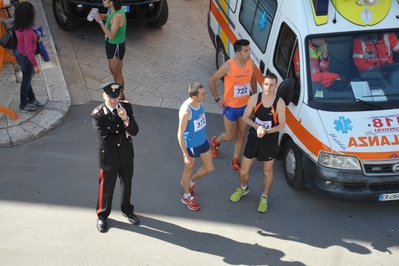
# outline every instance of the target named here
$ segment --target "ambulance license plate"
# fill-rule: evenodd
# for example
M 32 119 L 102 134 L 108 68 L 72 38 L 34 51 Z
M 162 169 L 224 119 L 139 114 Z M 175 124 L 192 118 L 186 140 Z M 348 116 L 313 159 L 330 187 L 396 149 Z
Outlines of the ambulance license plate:
M 399 200 L 399 193 L 391 193 L 389 194 L 380 194 L 378 200 L 379 201 L 386 201 Z

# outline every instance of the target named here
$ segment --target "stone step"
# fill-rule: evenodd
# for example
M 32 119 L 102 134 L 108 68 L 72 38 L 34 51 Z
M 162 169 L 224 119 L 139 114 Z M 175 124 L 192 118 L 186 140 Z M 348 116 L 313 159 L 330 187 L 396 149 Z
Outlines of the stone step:
M 17 77 L 16 73 L 21 70 L 18 69 L 20 69 L 18 65 L 16 63 L 17 67 L 14 64 L 7 62 L 3 64 L 2 70 L 0 74 L 0 82 L 5 83 L 16 83 L 17 81 Z

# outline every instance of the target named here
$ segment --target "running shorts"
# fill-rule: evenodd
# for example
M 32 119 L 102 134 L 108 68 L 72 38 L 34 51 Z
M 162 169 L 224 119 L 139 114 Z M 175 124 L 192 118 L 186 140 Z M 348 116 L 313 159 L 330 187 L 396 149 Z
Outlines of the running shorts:
M 205 141 L 202 145 L 192 148 L 187 148 L 187 151 L 190 157 L 196 158 L 200 157 L 201 154 L 204 153 L 208 152 L 210 149 L 210 145 L 208 141 L 209 140 L 205 140 Z
M 106 51 L 107 59 L 111 59 L 115 57 L 121 60 L 123 59 L 125 52 L 125 43 L 119 44 L 112 44 L 106 41 Z

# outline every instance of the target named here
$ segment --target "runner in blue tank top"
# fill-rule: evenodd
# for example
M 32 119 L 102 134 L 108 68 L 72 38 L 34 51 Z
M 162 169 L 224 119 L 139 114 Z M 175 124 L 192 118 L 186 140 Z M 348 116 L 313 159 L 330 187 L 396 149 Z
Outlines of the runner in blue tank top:
M 195 182 L 210 172 L 214 170 L 213 159 L 210 150 L 210 145 L 207 138 L 206 131 L 206 119 L 204 111 L 203 102 L 206 96 L 206 91 L 201 84 L 195 82 L 190 85 L 188 92 L 190 97 L 181 105 L 179 112 L 179 123 L 177 136 L 179 144 L 183 154 L 184 166 L 181 183 L 183 187 L 184 193 L 181 202 L 187 206 L 190 210 L 197 211 L 201 208 L 197 203 L 194 197 L 194 192 Z M 194 175 L 190 178 L 192 174 L 196 159 L 196 158 L 200 158 L 203 164 Z
M 184 137 L 186 148 L 194 148 L 199 146 L 203 144 L 207 139 L 205 128 L 206 124 L 206 120 L 204 110 L 203 104 L 201 101 L 198 108 L 195 108 L 186 102 L 184 102 L 181 108 L 186 109 L 187 106 L 190 110 L 191 114 L 190 120 L 189 118 L 186 129 L 184 133 Z

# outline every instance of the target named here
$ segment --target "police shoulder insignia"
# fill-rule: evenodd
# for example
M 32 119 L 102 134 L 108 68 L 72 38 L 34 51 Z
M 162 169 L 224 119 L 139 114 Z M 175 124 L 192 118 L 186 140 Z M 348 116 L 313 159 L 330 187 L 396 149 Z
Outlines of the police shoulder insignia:
M 92 115 L 95 115 L 99 112 L 104 108 L 104 104 L 101 104 L 95 108 L 92 112 Z

